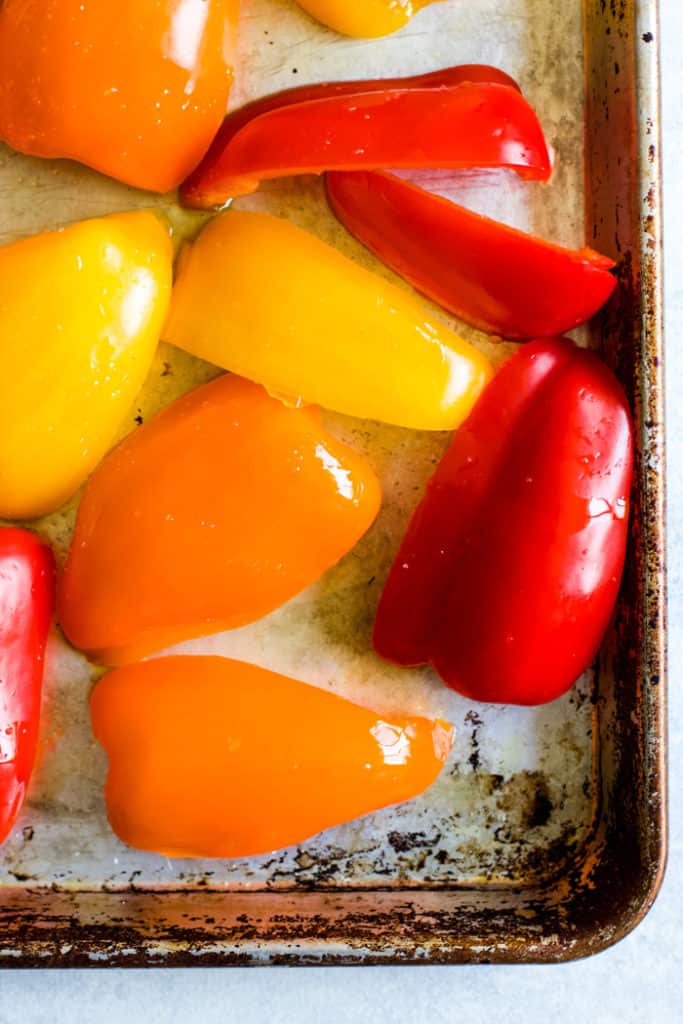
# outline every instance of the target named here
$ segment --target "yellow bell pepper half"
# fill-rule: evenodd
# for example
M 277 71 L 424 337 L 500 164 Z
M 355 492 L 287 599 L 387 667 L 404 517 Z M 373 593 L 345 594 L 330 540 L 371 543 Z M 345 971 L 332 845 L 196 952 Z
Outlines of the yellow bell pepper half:
M 0 249 L 0 517 L 30 519 L 53 511 L 73 495 L 108 450 L 150 367 L 169 303 L 172 283 L 172 248 L 168 229 L 154 212 L 140 212 L 99 218 L 14 243 Z
M 355 37 L 371 38 L 387 35 L 403 27 L 419 10 L 436 0 L 298 0 L 300 6 L 320 22 L 342 34 Z
M 392 285 L 288 221 L 267 214 L 231 211 L 214 219 L 182 253 L 169 316 L 163 335 L 165 340 L 204 359 L 264 385 L 271 393 L 313 403 L 342 413 L 419 429 L 447 430 L 456 428 L 466 417 L 492 374 L 487 358 L 445 326 L 432 320 L 408 291 Z

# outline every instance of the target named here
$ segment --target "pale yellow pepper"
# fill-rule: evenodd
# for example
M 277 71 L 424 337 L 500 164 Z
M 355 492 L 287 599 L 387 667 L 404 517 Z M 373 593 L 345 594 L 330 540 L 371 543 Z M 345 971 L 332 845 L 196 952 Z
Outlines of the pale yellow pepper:
M 223 214 L 209 223 L 193 244 L 182 252 L 169 318 L 163 333 L 165 340 L 210 362 L 263 384 L 271 393 L 312 403 L 346 414 L 419 429 L 452 430 L 465 419 L 492 373 L 486 357 L 428 314 L 408 291 L 390 284 L 290 222 L 267 214 L 240 211 Z
M 172 248 L 168 229 L 155 213 L 141 212 L 98 218 L 0 248 L 0 517 L 31 519 L 55 510 L 75 493 L 109 448 L 150 367 L 168 307 L 172 283 Z
M 349 36 L 369 38 L 387 35 L 401 28 L 420 10 L 436 0 L 298 0 L 301 7 L 322 23 L 338 32 Z

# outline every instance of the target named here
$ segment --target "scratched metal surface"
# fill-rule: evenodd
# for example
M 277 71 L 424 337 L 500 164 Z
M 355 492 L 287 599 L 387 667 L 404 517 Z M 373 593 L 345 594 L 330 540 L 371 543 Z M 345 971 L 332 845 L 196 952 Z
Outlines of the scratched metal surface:
M 561 902 L 586 886 L 585 849 L 594 868 L 608 828 L 600 816 L 614 780 L 621 740 L 613 700 L 614 639 L 607 645 L 598 680 L 590 672 L 567 697 L 539 710 L 476 705 L 444 689 L 429 670 L 401 671 L 381 662 L 370 650 L 370 629 L 380 590 L 408 518 L 448 439 L 445 435 L 421 434 L 328 414 L 329 428 L 365 453 L 381 477 L 385 501 L 379 519 L 357 549 L 314 586 L 271 616 L 244 629 L 184 645 L 180 650 L 237 657 L 275 669 L 384 711 L 409 710 L 448 718 L 456 727 L 455 747 L 441 779 L 423 798 L 329 831 L 298 847 L 264 857 L 232 861 L 173 861 L 124 848 L 107 827 L 102 790 L 107 765 L 90 732 L 86 698 L 99 672 L 54 632 L 49 651 L 40 761 L 22 818 L 0 853 L 0 914 L 8 939 L 0 953 L 29 962 L 207 962 L 308 962 L 383 959 L 511 959 L 560 958 L 570 953 L 558 935 L 572 918 Z M 240 27 L 240 57 L 234 104 L 295 83 L 418 72 L 461 62 L 496 63 L 517 78 L 541 117 L 558 159 L 551 186 L 523 184 L 510 175 L 480 174 L 454 180 L 431 172 L 420 179 L 473 208 L 571 246 L 586 240 L 584 173 L 584 29 L 604 39 L 601 76 L 613 74 L 614 55 L 632 51 L 633 5 L 585 0 L 561 4 L 538 0 L 452 0 L 426 8 L 404 31 L 383 41 L 350 41 L 329 33 L 303 14 L 292 0 L 245 0 Z M 202 218 L 181 212 L 170 197 L 150 197 L 71 164 L 30 160 L 0 147 L 0 243 L 77 219 L 132 207 L 159 206 L 168 212 L 179 239 L 196 231 Z M 273 182 L 237 205 L 281 214 L 306 227 L 389 279 L 393 276 L 341 230 L 327 209 L 319 180 Z M 215 368 L 162 344 L 145 388 L 122 430 L 122 436 L 178 395 L 216 373 Z M 37 525 L 64 559 L 77 507 L 77 500 Z M 512 350 L 458 323 L 457 328 L 498 361 Z M 593 235 L 612 251 L 611 220 L 588 212 Z M 631 579 L 633 609 L 639 609 L 645 577 L 640 554 Z M 592 87 L 609 116 L 612 91 L 597 77 Z M 539 941 L 509 934 L 509 916 Z M 621 329 L 633 344 L 635 303 Z M 652 621 L 661 629 L 656 586 L 651 592 Z M 652 703 L 651 731 L 661 724 L 662 704 Z M 352 908 L 334 895 L 361 889 Z M 628 653 L 636 658 L 637 628 L 633 620 Z M 622 98 L 633 104 L 634 74 Z M 553 892 L 548 907 L 539 893 L 545 885 Z M 593 97 L 595 126 L 603 113 Z M 401 901 L 396 911 L 387 888 Z

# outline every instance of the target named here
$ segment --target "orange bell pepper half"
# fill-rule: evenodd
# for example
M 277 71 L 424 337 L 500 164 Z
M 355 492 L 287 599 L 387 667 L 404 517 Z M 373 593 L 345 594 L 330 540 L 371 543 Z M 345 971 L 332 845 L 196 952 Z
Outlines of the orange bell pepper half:
M 90 703 L 94 733 L 110 758 L 106 794 L 109 822 L 119 838 L 130 846 L 172 857 L 243 857 L 265 853 L 301 842 L 327 828 L 417 796 L 436 780 L 448 755 L 453 731 L 446 723 L 413 716 L 383 716 L 330 693 L 253 666 L 217 657 L 165 657 L 115 670 L 97 684 Z
M 295 175 L 320 173 L 324 171 L 394 168 L 472 168 L 505 167 L 516 171 L 521 177 L 546 181 L 552 170 L 551 158 L 538 118 L 511 78 L 499 70 L 481 65 L 467 65 L 409 78 L 321 84 L 286 91 L 248 105 L 227 118 L 208 154 L 182 187 L 182 198 L 186 205 L 197 207 L 221 206 L 229 198 L 255 191 L 263 180 Z
M 71 158 L 137 187 L 162 193 L 176 187 L 198 163 L 208 148 L 224 116 L 232 79 L 232 47 L 240 0 L 58 0 L 4 0 L 0 5 L 0 138 L 14 148 L 31 156 Z
M 269 613 L 315 581 L 353 547 L 374 520 L 380 504 L 379 484 L 367 462 L 321 428 L 316 410 L 288 408 L 258 386 L 234 376 L 223 376 L 181 398 L 129 437 L 105 459 L 89 481 L 79 509 L 73 541 L 58 592 L 59 621 L 68 639 L 103 664 L 126 663 L 184 640 L 241 626 Z

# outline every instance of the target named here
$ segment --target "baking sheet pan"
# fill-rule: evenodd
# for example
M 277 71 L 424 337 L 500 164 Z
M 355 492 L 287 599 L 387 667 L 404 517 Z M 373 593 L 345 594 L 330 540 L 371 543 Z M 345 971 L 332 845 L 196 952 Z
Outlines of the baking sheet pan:
M 384 711 L 409 709 L 450 719 L 457 728 L 454 750 L 440 781 L 421 799 L 332 830 L 300 846 L 270 856 L 231 861 L 168 860 L 127 849 L 108 830 L 102 796 L 106 762 L 91 737 L 86 698 L 98 673 L 55 632 L 50 644 L 41 759 L 24 813 L 0 854 L 0 964 L 17 965 L 438 962 L 562 960 L 601 949 L 632 927 L 654 898 L 664 861 L 664 668 L 661 326 L 656 10 L 653 3 L 526 0 L 449 0 L 426 9 L 402 32 L 385 40 L 351 41 L 324 30 L 286 0 L 244 0 L 235 104 L 295 83 L 413 73 L 462 62 L 496 63 L 517 78 L 539 114 L 558 158 L 553 181 L 547 188 L 491 173 L 458 178 L 433 172 L 417 176 L 423 183 L 478 210 L 568 245 L 593 244 L 619 260 L 621 292 L 603 318 L 580 339 L 600 349 L 619 374 L 635 405 L 639 446 L 631 550 L 619 611 L 597 664 L 567 697 L 538 710 L 478 705 L 445 690 L 428 670 L 400 671 L 374 657 L 369 640 L 375 607 L 399 537 L 448 438 L 326 415 L 330 429 L 364 452 L 380 474 L 386 501 L 380 518 L 360 546 L 313 587 L 268 618 L 244 629 L 184 645 L 182 651 L 223 654 L 262 664 Z M 202 218 L 179 210 L 170 198 L 149 197 L 72 164 L 34 161 L 0 148 L 0 243 L 80 218 L 132 207 L 160 205 L 169 213 L 178 239 L 197 230 Z M 320 180 L 275 181 L 237 205 L 285 215 L 390 279 L 392 275 L 344 233 L 327 210 Z M 217 370 L 164 345 L 123 432 Z M 78 500 L 37 526 L 64 558 Z M 499 361 L 513 350 L 459 324 L 457 328 Z

